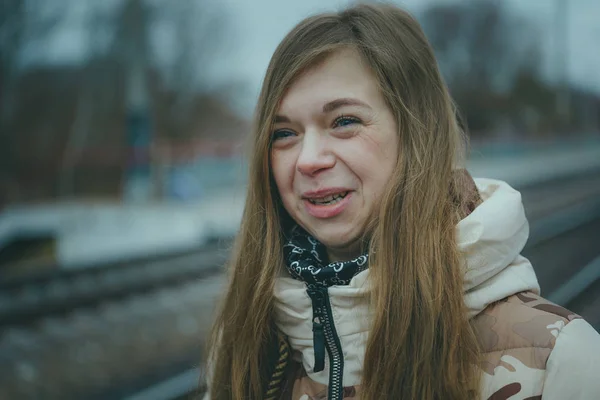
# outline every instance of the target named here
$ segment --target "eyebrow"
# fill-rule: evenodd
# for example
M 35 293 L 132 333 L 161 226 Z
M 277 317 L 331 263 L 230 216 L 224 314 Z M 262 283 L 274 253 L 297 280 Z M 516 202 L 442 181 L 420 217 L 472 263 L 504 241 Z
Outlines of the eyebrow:
M 365 108 L 372 109 L 369 105 L 364 102 L 354 98 L 340 98 L 327 103 L 323 107 L 323 113 L 328 113 L 345 106 L 359 106 Z
M 369 105 L 364 102 L 354 98 L 341 98 L 329 102 L 324 105 L 322 111 L 324 113 L 329 113 L 339 108 L 346 106 L 357 106 L 369 109 L 370 110 L 372 109 Z M 276 115 L 274 123 L 287 123 L 291 122 L 289 118 L 285 116 L 281 115 Z
M 289 123 L 291 122 L 289 118 L 285 116 L 277 115 L 275 117 L 274 123 Z

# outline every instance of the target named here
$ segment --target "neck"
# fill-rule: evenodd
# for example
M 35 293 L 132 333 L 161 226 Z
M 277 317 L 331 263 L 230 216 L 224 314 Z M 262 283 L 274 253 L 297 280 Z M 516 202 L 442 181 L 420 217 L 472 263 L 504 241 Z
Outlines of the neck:
M 327 248 L 327 254 L 329 263 L 330 262 L 344 261 L 348 261 L 356 258 L 362 255 L 360 243 L 356 243 L 351 246 L 342 248 Z

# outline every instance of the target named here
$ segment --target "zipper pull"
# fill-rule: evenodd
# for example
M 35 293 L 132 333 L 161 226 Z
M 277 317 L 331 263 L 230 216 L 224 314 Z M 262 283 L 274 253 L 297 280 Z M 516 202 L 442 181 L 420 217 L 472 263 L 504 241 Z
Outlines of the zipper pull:
M 309 288 L 307 291 L 312 301 L 313 311 L 313 344 L 315 359 L 315 364 L 313 370 L 315 372 L 319 372 L 324 369 L 325 353 L 325 343 L 324 330 L 322 322 L 322 307 L 324 306 L 325 296 L 323 289 L 327 292 L 327 288 L 320 288 Z
M 318 320 L 318 318 L 314 318 L 313 323 L 313 341 L 315 361 L 313 372 L 319 372 L 324 369 L 325 351 L 325 340 L 324 335 L 323 328 L 322 324 Z

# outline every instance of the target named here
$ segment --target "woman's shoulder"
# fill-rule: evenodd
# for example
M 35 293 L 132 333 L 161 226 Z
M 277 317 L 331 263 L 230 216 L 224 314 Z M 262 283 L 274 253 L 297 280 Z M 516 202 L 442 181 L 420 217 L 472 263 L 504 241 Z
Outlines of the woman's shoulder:
M 580 316 L 531 292 L 521 292 L 491 304 L 481 313 L 473 319 L 472 324 L 479 339 L 483 353 L 504 352 L 514 349 L 534 348 L 552 350 L 556 344 L 556 340 L 564 327 L 576 320 L 581 320 Z
M 600 389 L 597 379 L 592 378 L 591 370 L 595 375 L 600 367 L 600 335 L 580 316 L 531 292 L 523 292 L 506 298 L 491 305 L 473 319 L 472 324 L 478 337 L 483 355 L 482 366 L 487 394 L 494 394 L 502 390 L 527 397 L 544 394 L 544 398 L 560 398 L 561 395 L 568 394 L 565 398 L 587 398 L 574 396 L 575 392 L 584 395 Z

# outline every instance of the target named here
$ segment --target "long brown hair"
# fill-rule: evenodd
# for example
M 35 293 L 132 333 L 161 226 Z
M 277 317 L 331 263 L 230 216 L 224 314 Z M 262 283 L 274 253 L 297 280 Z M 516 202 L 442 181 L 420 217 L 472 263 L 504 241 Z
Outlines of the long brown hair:
M 211 353 L 211 396 L 212 400 L 233 399 L 261 399 L 263 395 L 267 347 L 276 337 L 273 315 L 273 285 L 282 265 L 282 225 L 288 217 L 282 208 L 270 172 L 269 158 L 271 130 L 276 111 L 285 92 L 299 75 L 339 49 L 349 47 L 358 51 L 375 75 L 388 105 L 398 119 L 399 157 L 388 189 L 381 199 L 381 206 L 370 225 L 370 267 L 372 318 L 364 364 L 361 399 L 460 399 L 477 398 L 479 389 L 478 352 L 477 342 L 468 320 L 463 300 L 463 265 L 456 245 L 455 228 L 464 201 L 460 190 L 462 175 L 454 173 L 464 160 L 464 139 L 457 122 L 455 108 L 439 72 L 432 49 L 416 20 L 395 5 L 355 5 L 338 13 L 326 13 L 307 18 L 295 27 L 278 46 L 269 64 L 257 107 L 249 165 L 249 180 L 246 203 L 240 230 L 229 267 L 229 285 L 208 343 Z

